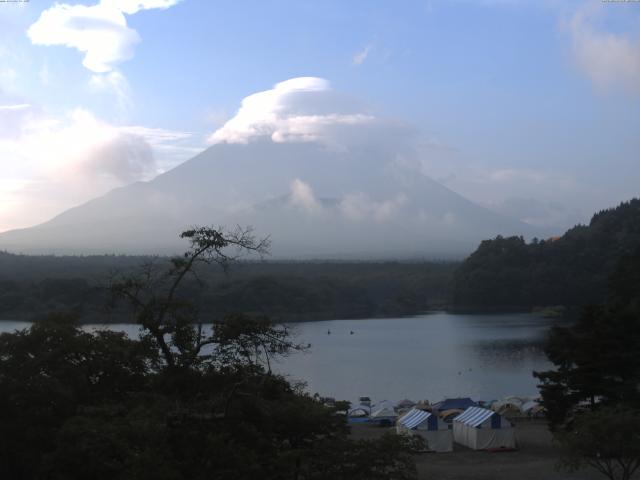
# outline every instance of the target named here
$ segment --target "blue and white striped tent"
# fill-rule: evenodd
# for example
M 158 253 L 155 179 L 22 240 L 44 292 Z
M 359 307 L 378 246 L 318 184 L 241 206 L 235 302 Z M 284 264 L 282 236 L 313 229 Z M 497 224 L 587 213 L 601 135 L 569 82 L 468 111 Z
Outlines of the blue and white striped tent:
M 426 441 L 428 449 L 438 452 L 445 452 L 452 451 L 453 447 L 453 437 L 448 425 L 436 415 L 429 412 L 414 408 L 398 419 L 396 423 L 396 430 L 398 434 L 419 435 Z
M 478 450 L 497 448 L 515 448 L 515 439 L 514 430 L 512 424 L 497 413 L 493 411 L 479 407 L 470 407 L 455 418 L 453 420 L 453 434 L 455 442 L 473 449 Z

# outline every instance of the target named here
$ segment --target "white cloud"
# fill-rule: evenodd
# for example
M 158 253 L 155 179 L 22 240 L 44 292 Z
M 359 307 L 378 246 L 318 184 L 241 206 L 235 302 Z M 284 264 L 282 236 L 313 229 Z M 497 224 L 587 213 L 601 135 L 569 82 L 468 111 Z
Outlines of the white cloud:
M 165 9 L 176 4 L 180 0 L 102 0 L 97 4 L 88 6 L 84 5 L 55 4 L 48 9 L 43 11 L 37 21 L 28 28 L 27 33 L 33 44 L 47 46 L 60 45 L 76 49 L 84 54 L 83 65 L 93 73 L 103 73 L 112 72 L 116 64 L 132 57 L 135 44 L 141 40 L 139 34 L 127 25 L 125 14 L 132 15 L 141 10 L 161 8 Z
M 40 70 L 39 75 L 40 80 L 42 84 L 42 85 L 47 86 L 51 83 L 51 75 L 47 63 L 45 63 Z
M 352 61 L 354 65 L 362 65 L 368 57 L 372 47 L 371 45 L 366 45 L 365 48 L 354 55 Z
M 351 136 L 353 128 L 379 126 L 380 122 L 352 100 L 331 90 L 329 82 L 323 79 L 314 77 L 298 77 L 276 84 L 273 89 L 255 93 L 243 99 L 238 113 L 209 137 L 209 143 L 243 143 L 266 138 L 278 143 L 311 141 L 332 144 L 341 143 L 346 131 Z
M 561 189 L 565 191 L 569 191 L 577 186 L 574 179 L 565 175 L 546 171 L 522 168 L 503 168 L 505 169 L 488 170 L 481 173 L 476 177 L 478 182 L 492 184 L 499 184 L 518 185 L 520 189 L 524 185 L 528 185 L 536 188 L 542 186 L 546 188 Z
M 574 14 L 569 23 L 569 29 L 572 37 L 574 57 L 579 65 L 586 73 L 597 87 L 601 89 L 619 88 L 620 87 L 633 94 L 640 94 L 640 37 L 627 34 L 598 31 L 595 25 L 596 21 L 603 11 L 603 6 L 590 5 L 590 7 L 581 9 Z
M 404 193 L 400 193 L 394 197 L 390 199 L 382 201 L 376 201 L 369 197 L 366 193 L 359 192 L 345 195 L 339 204 L 339 208 L 346 217 L 352 220 L 359 221 L 372 218 L 377 221 L 382 222 L 392 219 L 408 202 L 408 198 Z
M 27 33 L 33 44 L 47 46 L 62 45 L 70 48 L 74 48 L 85 54 L 82 64 L 89 70 L 96 73 L 103 73 L 112 71 L 116 63 L 129 59 L 133 56 L 133 47 L 141 39 L 136 31 L 128 27 L 126 19 L 122 11 L 102 2 L 93 6 L 57 4 L 42 12 L 38 20 L 29 28 Z
M 580 221 L 584 221 L 582 214 L 589 214 L 603 202 L 602 198 L 595 199 L 595 192 L 582 183 L 575 177 L 565 173 L 527 168 L 498 168 L 477 163 L 460 162 L 437 170 L 433 165 L 423 171 L 434 176 L 443 184 L 473 201 L 501 214 L 541 227 L 557 227 L 567 228 Z M 565 206 L 575 205 L 575 198 L 583 198 L 581 207 L 572 209 Z M 584 204 L 586 197 L 593 201 L 589 205 Z
M 130 87 L 125 77 L 118 71 L 112 71 L 105 74 L 93 74 L 89 82 L 90 87 L 98 91 L 103 90 L 112 92 L 116 97 L 119 109 L 121 113 L 126 113 L 131 106 L 130 93 Z
M 177 4 L 181 0 L 102 0 L 101 3 L 118 9 L 127 14 L 134 14 L 141 10 L 156 9 L 166 9 Z
M 299 179 L 294 179 L 291 183 L 290 187 L 291 189 L 291 201 L 292 205 L 299 207 L 310 213 L 317 213 L 322 210 L 322 206 L 315 197 L 312 189 L 309 184 L 306 183 Z
M 100 120 L 87 110 L 78 108 L 61 117 L 48 115 L 27 104 L 0 106 L 0 127 L 9 126 L 0 132 L 0 166 L 3 172 L 3 180 L 0 184 L 0 202 L 3 206 L 0 216 L 0 230 L 30 225 L 46 220 L 63 210 L 107 192 L 111 189 L 135 181 L 151 178 L 163 169 L 160 163 L 170 157 L 171 161 L 185 160 L 193 152 L 184 151 L 179 154 L 178 142 L 187 139 L 191 134 L 143 127 L 116 127 Z M 167 153 L 162 147 L 174 150 Z
M 527 223 L 543 227 L 552 227 L 558 225 L 564 225 L 569 226 L 578 223 L 583 220 L 579 212 L 575 210 L 571 211 L 562 204 L 556 201 L 541 200 L 533 197 L 527 197 L 513 196 L 508 197 L 501 201 L 490 203 L 489 207 L 493 210 L 509 217 L 519 219 Z
M 32 106 L 29 104 L 17 104 L 13 105 L 0 105 L 0 111 L 17 111 L 26 110 L 30 108 Z
M 13 69 L 9 67 L 0 67 L 0 86 L 8 89 L 12 89 L 15 85 L 18 76 L 17 72 Z

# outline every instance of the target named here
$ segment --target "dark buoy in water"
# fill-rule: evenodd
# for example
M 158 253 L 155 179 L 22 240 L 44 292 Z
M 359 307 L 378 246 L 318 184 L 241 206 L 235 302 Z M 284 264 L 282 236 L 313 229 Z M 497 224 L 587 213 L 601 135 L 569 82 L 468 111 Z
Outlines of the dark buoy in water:
M 331 334 L 330 330 L 328 330 L 327 333 L 328 335 Z
M 352 331 L 350 331 L 350 335 L 353 335 L 355 333 Z

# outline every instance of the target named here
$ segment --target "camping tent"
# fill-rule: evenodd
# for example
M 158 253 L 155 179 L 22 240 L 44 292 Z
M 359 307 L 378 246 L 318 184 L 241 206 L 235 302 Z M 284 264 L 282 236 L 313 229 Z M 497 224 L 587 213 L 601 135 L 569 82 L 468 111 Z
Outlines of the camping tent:
M 470 407 L 453 420 L 453 434 L 455 442 L 475 450 L 481 450 L 497 448 L 516 448 L 513 425 L 499 414 L 493 411 L 479 407 Z
M 462 398 L 448 398 L 437 403 L 433 405 L 433 408 L 442 411 L 446 410 L 455 409 L 464 410 L 472 406 L 477 406 L 476 402 L 467 397 Z
M 491 405 L 491 409 L 496 412 L 503 416 L 510 418 L 516 417 L 520 417 L 523 412 L 523 406 L 529 399 L 525 397 L 510 396 L 500 400 L 496 401 Z
M 463 412 L 463 410 L 459 409 L 450 409 L 446 410 L 442 410 L 438 412 L 438 416 L 442 419 L 448 424 L 452 423 L 453 419 L 457 416 Z
M 389 407 L 383 406 L 371 414 L 371 421 L 384 425 L 391 426 L 396 421 L 397 415 L 393 409 Z
M 397 404 L 397 408 L 400 409 L 410 408 L 414 406 L 415 404 L 416 403 L 408 399 L 403 399 Z
M 545 408 L 535 400 L 531 400 L 523 404 L 520 410 L 525 414 L 531 417 L 540 417 L 544 416 Z
M 452 433 L 447 424 L 435 414 L 417 409 L 412 409 L 400 418 L 398 420 L 396 424 L 396 430 L 398 434 L 419 435 L 426 441 L 428 449 L 437 452 L 449 452 L 453 450 L 452 439 Z
M 370 415 L 368 409 L 365 407 L 356 407 L 356 408 L 349 410 L 347 416 L 347 423 L 364 423 L 370 421 Z

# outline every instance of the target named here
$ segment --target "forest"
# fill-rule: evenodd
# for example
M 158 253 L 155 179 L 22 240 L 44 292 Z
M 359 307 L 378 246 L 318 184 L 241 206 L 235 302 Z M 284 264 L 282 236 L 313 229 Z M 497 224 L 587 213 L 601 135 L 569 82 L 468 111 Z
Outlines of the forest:
M 266 317 L 228 316 L 212 324 L 208 334 L 202 329 L 202 316 L 184 296 L 183 287 L 202 265 L 225 267 L 229 259 L 225 248 L 234 244 L 248 251 L 262 251 L 264 245 L 249 235 L 226 235 L 206 227 L 182 234 L 192 242 L 189 251 L 156 269 L 144 267 L 118 276 L 109 287 L 117 301 L 131 305 L 134 319 L 141 327 L 140 338 L 128 338 L 124 333 L 107 330 L 83 331 L 73 315 L 51 313 L 29 328 L 0 336 L 0 477 L 15 480 L 129 479 L 134 480 L 255 479 L 415 479 L 416 470 L 411 454 L 424 446 L 423 441 L 390 435 L 371 441 L 350 439 L 343 410 L 349 407 L 347 402 L 329 403 L 306 393 L 303 386 L 271 371 L 271 361 L 308 347 L 294 343 L 285 326 L 275 326 Z
M 509 307 L 527 310 L 534 307 L 557 306 L 579 307 L 594 303 L 601 303 L 606 300 L 609 278 L 621 258 L 638 252 L 640 248 L 640 199 L 633 199 L 614 208 L 601 211 L 595 214 L 588 225 L 577 225 L 560 237 L 543 240 L 534 239 L 528 243 L 521 237 L 500 237 L 485 241 L 457 268 L 454 276 L 452 297 L 454 305 L 480 308 Z
M 561 306 L 578 309 L 590 303 L 601 303 L 606 300 L 609 278 L 620 259 L 640 251 L 640 199 L 633 199 L 614 208 L 595 213 L 588 225 L 577 225 L 559 237 L 527 241 L 522 237 L 499 237 L 481 242 L 477 250 L 462 262 L 421 261 L 405 262 L 290 261 L 248 260 L 237 262 L 225 271 L 210 266 L 204 267 L 184 285 L 183 294 L 210 321 L 228 314 L 239 313 L 265 315 L 276 321 L 299 321 L 404 316 L 435 309 L 468 310 L 514 310 L 529 311 L 538 307 Z M 29 320 L 51 311 L 64 311 L 77 315 L 82 322 L 119 322 L 127 319 L 128 311 L 109 307 L 109 287 L 114 277 L 144 265 L 159 269 L 171 262 L 168 257 L 149 257 L 114 255 L 90 256 L 29 256 L 0 252 L 0 319 Z
M 201 268 L 198 279 L 190 279 L 184 287 L 184 295 L 211 320 L 232 313 L 258 314 L 268 316 L 276 321 L 302 321 L 324 319 L 387 317 L 420 313 L 428 309 L 441 308 L 450 303 L 451 281 L 456 264 L 448 262 L 301 262 L 240 261 L 226 271 L 207 266 Z M 78 315 L 83 322 L 118 322 L 126 318 L 127 312 L 120 309 L 108 309 L 109 285 L 114 276 L 131 271 L 142 265 L 152 265 L 159 269 L 170 262 L 167 257 L 101 256 L 28 256 L 5 253 L 0 253 L 0 318 L 17 320 L 33 318 L 50 311 L 66 311 Z

